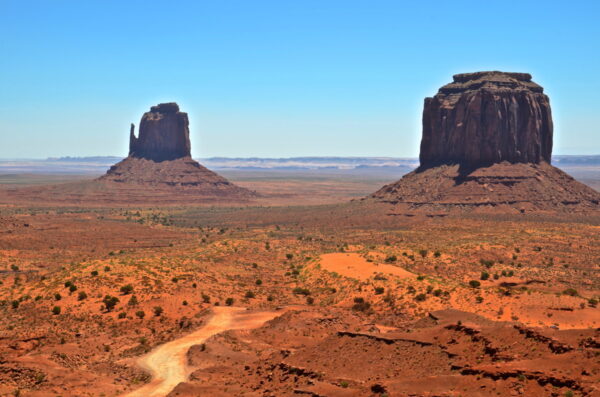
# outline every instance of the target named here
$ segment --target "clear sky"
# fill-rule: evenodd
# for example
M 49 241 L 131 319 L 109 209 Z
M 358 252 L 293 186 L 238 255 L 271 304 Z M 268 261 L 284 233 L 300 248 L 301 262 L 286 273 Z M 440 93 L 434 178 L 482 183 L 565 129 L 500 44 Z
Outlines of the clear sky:
M 391 1 L 311 0 L 243 1 L 23 0 L 0 0 L 0 158 L 42 158 L 53 156 L 127 155 L 129 123 L 138 124 L 142 113 L 158 102 L 175 101 L 189 114 L 194 156 L 280 157 L 297 156 L 417 156 L 421 130 L 420 122 L 424 96 L 431 96 L 456 73 L 486 70 L 529 72 L 550 97 L 555 121 L 555 154 L 600 154 L 600 1 Z

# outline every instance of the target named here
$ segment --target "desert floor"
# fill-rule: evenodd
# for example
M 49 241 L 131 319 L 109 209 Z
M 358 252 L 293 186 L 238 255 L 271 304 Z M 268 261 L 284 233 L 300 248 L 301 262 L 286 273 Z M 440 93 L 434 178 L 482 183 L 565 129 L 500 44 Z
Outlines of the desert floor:
M 288 396 L 297 395 L 328 396 L 597 396 L 600 392 L 600 216 L 581 214 L 498 214 L 485 212 L 440 214 L 398 212 L 393 206 L 358 200 L 387 182 L 380 179 L 289 176 L 234 179 L 230 179 L 263 195 L 257 202 L 222 205 L 178 204 L 163 205 L 111 204 L 108 196 L 90 206 L 84 203 L 7 200 L 18 196 L 15 185 L 56 192 L 38 180 L 15 177 L 1 188 L 0 230 L 0 396 L 43 396 Z M 80 184 L 74 176 L 61 183 Z

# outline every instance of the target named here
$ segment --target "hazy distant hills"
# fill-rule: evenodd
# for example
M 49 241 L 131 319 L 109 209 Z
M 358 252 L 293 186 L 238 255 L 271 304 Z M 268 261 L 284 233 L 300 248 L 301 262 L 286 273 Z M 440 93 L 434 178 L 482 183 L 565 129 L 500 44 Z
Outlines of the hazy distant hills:
M 214 157 L 210 158 L 196 159 L 202 164 L 210 169 L 218 170 L 247 171 L 256 170 L 271 171 L 305 171 L 309 170 L 316 171 L 345 172 L 388 173 L 403 174 L 417 167 L 419 163 L 418 158 L 368 157 L 304 157 L 282 158 L 238 158 Z M 65 174 L 80 175 L 84 174 L 101 175 L 113 164 L 121 160 L 118 156 L 95 156 L 93 157 L 66 157 L 42 159 L 6 159 L 0 160 L 0 174 Z M 562 155 L 553 157 L 553 164 L 562 168 L 577 168 L 594 169 L 600 166 L 600 155 Z

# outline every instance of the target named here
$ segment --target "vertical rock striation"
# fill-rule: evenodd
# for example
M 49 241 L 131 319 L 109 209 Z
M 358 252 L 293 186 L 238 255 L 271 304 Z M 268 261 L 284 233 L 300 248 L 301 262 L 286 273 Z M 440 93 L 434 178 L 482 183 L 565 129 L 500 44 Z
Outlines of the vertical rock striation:
M 421 167 L 426 168 L 443 164 L 459 164 L 471 168 L 475 168 L 505 161 L 512 163 L 538 163 L 551 161 L 553 127 L 549 99 L 543 92 L 543 88 L 530 80 L 532 75 L 525 73 L 510 73 L 491 71 L 455 75 L 453 82 L 442 87 L 434 97 L 425 99 L 423 115 L 423 132 L 420 155 Z
M 191 146 L 189 136 L 189 123 L 187 113 L 179 112 L 179 106 L 175 103 L 165 103 L 151 107 L 150 112 L 144 113 L 141 120 L 139 130 L 139 137 L 135 137 L 133 124 L 131 125 L 130 136 L 130 146 L 129 157 L 142 158 L 159 162 L 169 160 L 191 156 Z
M 434 97 L 425 99 L 423 115 L 423 131 L 420 155 L 420 167 L 396 182 L 385 186 L 370 196 L 375 200 L 396 205 L 398 209 L 423 209 L 433 211 L 452 209 L 467 210 L 478 208 L 493 209 L 497 211 L 596 211 L 600 209 L 600 194 L 575 180 L 567 174 L 551 165 L 553 125 L 549 100 L 542 87 L 531 81 L 531 75 L 524 73 L 510 73 L 491 71 L 455 75 L 453 82 L 442 87 Z

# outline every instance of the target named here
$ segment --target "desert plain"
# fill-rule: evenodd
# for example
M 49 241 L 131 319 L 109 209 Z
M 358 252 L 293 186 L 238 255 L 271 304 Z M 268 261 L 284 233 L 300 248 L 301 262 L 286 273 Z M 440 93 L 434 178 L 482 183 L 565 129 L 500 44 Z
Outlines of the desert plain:
M 230 180 L 259 194 L 257 199 L 220 205 L 183 203 L 145 205 L 102 202 L 75 205 L 52 200 L 57 184 L 49 188 L 28 176 L 16 176 L 1 188 L 0 246 L 0 395 L 15 396 L 295 396 L 473 396 L 502 395 L 595 396 L 600 382 L 600 277 L 600 217 L 579 213 L 466 211 L 437 212 L 401 211 L 391 204 L 362 199 L 390 176 L 310 175 L 288 172 L 255 174 L 231 173 Z M 16 186 L 37 191 L 30 201 L 10 199 Z

